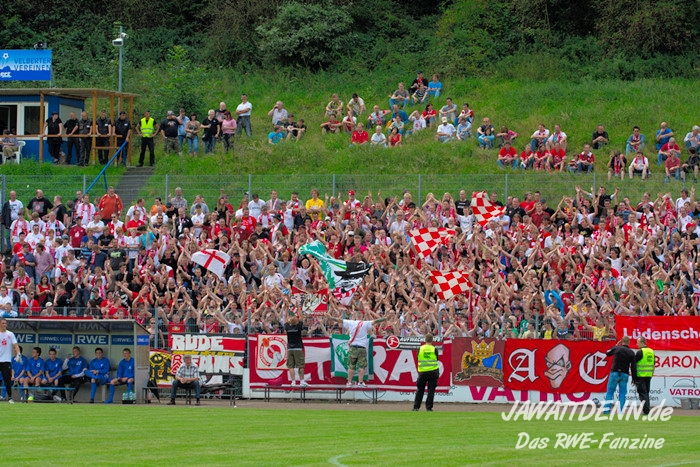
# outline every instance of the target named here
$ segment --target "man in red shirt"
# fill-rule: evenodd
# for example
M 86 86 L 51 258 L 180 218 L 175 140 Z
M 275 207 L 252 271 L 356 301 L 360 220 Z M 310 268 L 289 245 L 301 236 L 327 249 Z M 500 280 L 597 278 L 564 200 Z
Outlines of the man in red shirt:
M 112 214 L 116 214 L 117 218 L 120 217 L 123 206 L 121 199 L 115 192 L 113 187 L 109 186 L 107 192 L 101 199 L 98 206 L 101 213 L 103 223 L 106 225 L 112 220 Z
M 503 146 L 499 152 L 497 161 L 499 168 L 504 169 L 509 166 L 513 168 L 513 169 L 517 169 L 518 165 L 518 159 L 517 150 L 513 148 L 510 141 L 505 141 Z
M 127 230 L 136 229 L 141 226 L 146 224 L 145 223 L 141 218 L 141 211 L 139 210 L 135 210 L 133 219 L 127 222 L 126 226 Z
M 680 148 L 676 142 L 675 138 L 671 137 L 668 142 L 663 145 L 659 151 L 657 161 L 658 165 L 661 166 L 674 152 L 679 158 L 680 152 Z
M 583 151 L 579 154 L 578 159 L 577 172 L 580 173 L 585 170 L 589 173 L 593 172 L 594 166 L 594 162 L 595 156 L 590 150 L 590 144 L 584 144 Z
M 256 221 L 250 214 L 248 207 L 243 207 L 243 214 L 241 218 L 241 227 L 244 228 L 250 235 L 254 232 Z
M 678 155 L 680 153 L 674 150 L 670 150 L 669 153 L 670 154 L 665 163 L 665 183 L 669 182 L 670 177 L 675 177 L 676 181 L 680 179 L 680 171 L 681 161 Z
M 563 172 L 566 164 L 566 151 L 562 148 L 560 143 L 556 142 L 550 152 L 551 156 L 549 160 L 547 170 L 549 171 L 550 169 L 556 171 Z
M 81 248 L 81 240 L 86 235 L 86 231 L 82 224 L 82 218 L 80 217 L 75 218 L 76 223 L 70 230 L 70 243 L 72 248 L 77 249 Z
M 364 126 L 363 123 L 359 123 L 356 130 L 352 133 L 351 142 L 350 146 L 368 144 L 369 140 L 368 132 L 364 130 Z

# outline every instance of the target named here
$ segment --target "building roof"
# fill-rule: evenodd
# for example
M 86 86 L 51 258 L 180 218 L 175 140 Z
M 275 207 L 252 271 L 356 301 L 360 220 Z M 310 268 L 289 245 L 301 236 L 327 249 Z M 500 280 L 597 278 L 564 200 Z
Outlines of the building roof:
M 106 90 L 95 88 L 0 88 L 0 95 L 38 95 L 42 94 L 76 99 L 86 99 L 95 97 L 102 98 L 108 97 L 123 98 L 138 98 L 138 94 L 114 91 Z

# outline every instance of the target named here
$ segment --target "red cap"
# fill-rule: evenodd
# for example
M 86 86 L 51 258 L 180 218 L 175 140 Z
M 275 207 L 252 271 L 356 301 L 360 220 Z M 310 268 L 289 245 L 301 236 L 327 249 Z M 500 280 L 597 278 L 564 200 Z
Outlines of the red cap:
M 355 191 L 353 190 L 349 190 L 348 194 L 351 195 L 355 196 L 353 195 L 355 195 Z

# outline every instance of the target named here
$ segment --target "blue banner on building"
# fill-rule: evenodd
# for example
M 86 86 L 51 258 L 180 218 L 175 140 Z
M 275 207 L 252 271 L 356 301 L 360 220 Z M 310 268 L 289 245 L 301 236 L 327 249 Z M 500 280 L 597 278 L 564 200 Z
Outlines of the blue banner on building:
M 0 50 L 0 81 L 47 81 L 51 80 L 52 66 L 52 50 Z
M 68 345 L 72 344 L 72 335 L 68 334 L 39 334 L 39 344 L 68 344 Z

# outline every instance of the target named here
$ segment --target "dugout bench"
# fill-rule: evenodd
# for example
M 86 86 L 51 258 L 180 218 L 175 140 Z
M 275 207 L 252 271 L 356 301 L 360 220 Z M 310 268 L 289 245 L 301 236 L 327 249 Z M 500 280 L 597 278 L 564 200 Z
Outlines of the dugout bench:
M 272 391 L 289 393 L 298 392 L 300 402 L 305 404 L 307 391 L 312 391 L 325 392 L 329 393 L 334 392 L 336 403 L 342 403 L 342 396 L 346 391 L 353 392 L 371 392 L 371 399 L 370 403 L 374 404 L 378 404 L 378 387 L 368 386 L 325 385 L 293 386 L 288 384 L 284 385 L 268 385 L 263 387 L 264 398 L 265 402 L 270 402 L 270 396 Z

